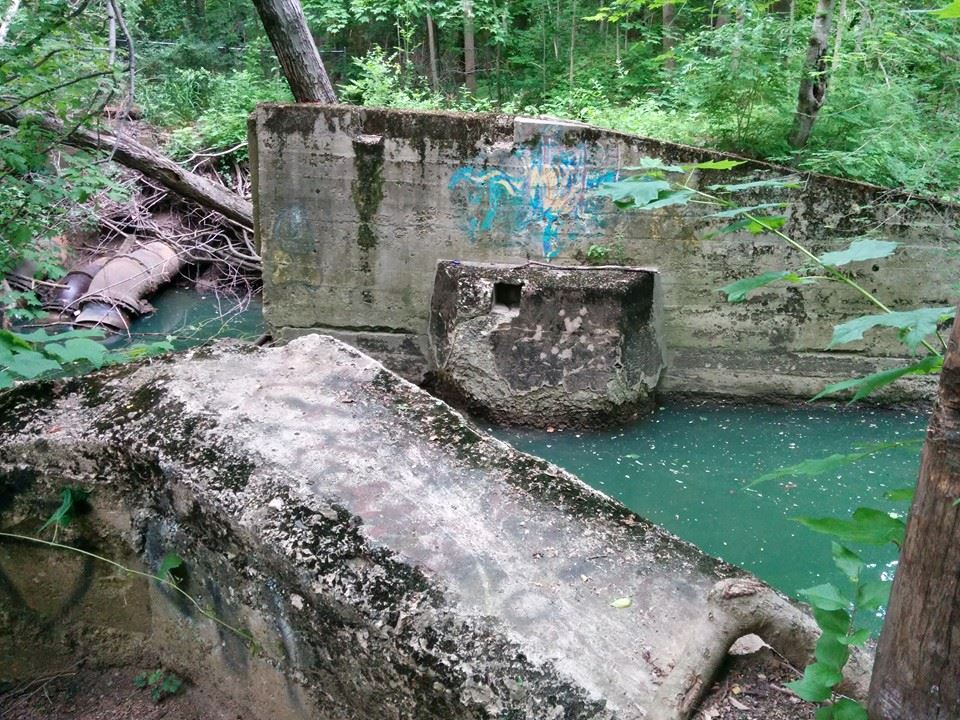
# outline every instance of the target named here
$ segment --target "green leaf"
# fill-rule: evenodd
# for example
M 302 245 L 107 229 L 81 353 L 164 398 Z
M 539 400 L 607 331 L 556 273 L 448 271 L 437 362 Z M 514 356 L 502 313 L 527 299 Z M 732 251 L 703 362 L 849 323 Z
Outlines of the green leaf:
M 842 454 L 833 454 L 823 458 L 808 459 L 794 465 L 783 467 L 760 476 L 749 483 L 748 488 L 767 481 L 788 477 L 796 477 L 803 476 L 812 477 L 831 472 L 842 466 L 854 463 L 860 460 L 874 455 L 880 452 L 893 449 L 914 448 L 921 446 L 924 438 L 913 438 L 907 440 L 872 444 L 858 448 L 857 452 Z
M 156 573 L 156 577 L 178 584 L 180 580 L 178 571 L 183 569 L 184 563 L 180 556 L 172 552 L 168 552 L 163 557 Z
M 960 0 L 955 0 L 952 3 L 942 8 L 930 11 L 935 16 L 941 19 L 956 19 L 960 18 Z
M 869 581 L 858 584 L 857 593 L 856 604 L 858 608 L 870 612 L 872 612 L 887 604 L 892 586 L 890 582 L 884 581 Z
M 4 370 L 0 367 L 0 389 L 5 389 L 13 386 L 14 382 L 13 378 Z
M 708 190 L 731 192 L 737 192 L 747 190 L 763 188 L 799 188 L 803 186 L 797 177 L 786 177 L 735 184 L 716 184 L 708 186 Z
M 42 533 L 46 529 L 52 525 L 59 527 L 66 527 L 74 519 L 77 506 L 88 498 L 90 493 L 84 489 L 76 487 L 66 487 L 61 490 L 61 504 L 39 529 L 38 534 Z
M 843 643 L 849 646 L 862 646 L 870 637 L 870 629 L 862 628 L 849 635 L 839 637 L 839 642 Z
M 602 184 L 596 194 L 612 198 L 615 204 L 621 207 L 628 207 L 633 206 L 641 209 L 645 206 L 658 200 L 661 193 L 672 191 L 672 186 L 669 182 L 649 178 L 641 176 L 629 178 L 616 182 Z
M 838 637 L 845 636 L 849 630 L 851 619 L 850 613 L 846 609 L 826 610 L 814 607 L 813 612 L 816 622 L 823 632 L 828 632 Z
M 770 271 L 757 276 L 743 279 L 717 289 L 727 295 L 727 301 L 731 303 L 739 303 L 744 301 L 750 292 L 778 281 L 783 280 L 796 284 L 809 284 L 815 282 L 811 279 L 802 277 L 790 271 Z
M 823 632 L 818 640 L 815 650 L 815 656 L 819 664 L 821 664 L 826 668 L 834 671 L 842 680 L 842 670 L 849 657 L 850 651 L 849 646 L 841 642 L 838 636 L 827 632 Z
M 842 679 L 842 675 L 837 679 L 837 672 L 819 663 L 814 663 L 805 668 L 803 676 L 800 680 L 785 684 L 785 685 L 805 701 L 812 702 L 822 702 L 828 700 L 832 694 L 832 687 Z
M 854 583 L 858 580 L 864 564 L 858 555 L 844 546 L 836 542 L 832 542 L 832 554 L 835 565 Z
M 33 379 L 49 371 L 56 371 L 61 369 L 60 362 L 44 357 L 40 352 L 16 349 L 12 357 L 4 362 L 7 370 L 11 373 L 27 379 Z
M 746 163 L 748 161 L 720 160 L 711 160 L 689 165 L 684 165 L 683 169 L 687 171 L 695 169 L 714 170 L 728 170 Z
M 638 165 L 622 168 L 627 171 L 656 171 L 676 173 L 686 172 L 685 166 L 671 165 L 664 164 L 663 161 L 657 158 L 649 158 L 645 157 L 640 159 Z
M 148 685 L 155 685 L 159 683 L 162 679 L 164 674 L 162 668 L 156 669 L 148 674 L 147 679 Z
M 737 221 L 721 229 L 718 233 L 725 234 L 745 230 L 752 234 L 759 234 L 782 227 L 786 221 L 786 216 L 751 216 Z
M 886 492 L 884 496 L 887 500 L 894 501 L 901 501 L 912 502 L 915 494 L 915 487 L 910 487 L 906 488 L 902 488 Z
M 833 705 L 826 705 L 818 708 L 815 713 L 814 720 L 835 720 L 833 712 Z
M 80 361 L 86 362 L 97 368 L 102 366 L 109 351 L 105 346 L 91 339 L 82 337 L 69 339 L 64 343 L 51 343 L 45 346 L 45 351 L 58 359 L 62 363 L 68 363 Z
M 28 334 L 18 333 L 10 333 L 14 336 L 28 343 L 35 344 L 43 344 L 51 342 L 61 342 L 69 339 L 78 338 L 104 338 L 104 332 L 94 329 L 77 329 L 65 331 L 53 334 L 48 334 L 44 329 L 38 329 Z
M 877 509 L 860 507 L 854 512 L 851 519 L 798 517 L 792 518 L 815 532 L 831 535 L 842 541 L 875 545 L 881 545 L 891 542 L 899 546 L 902 544 L 905 526 L 903 521 Z
M 834 711 L 833 716 L 833 720 L 868 720 L 868 714 L 866 710 L 860 703 L 848 698 L 841 698 L 832 706 Z
M 174 673 L 167 673 L 160 685 L 160 689 L 162 693 L 170 695 L 177 693 L 180 689 L 184 681 Z
M 818 259 L 822 264 L 835 267 L 846 265 L 852 262 L 885 258 L 893 254 L 899 245 L 897 242 L 864 238 L 853 241 L 846 250 L 826 253 Z
M 920 361 L 909 366 L 882 371 L 866 376 L 842 381 L 828 385 L 810 400 L 811 402 L 833 394 L 849 390 L 856 390 L 849 402 L 855 402 L 864 398 L 879 389 L 888 385 L 905 376 L 912 375 L 936 374 L 942 369 L 943 359 L 940 355 L 927 355 Z
M 766 210 L 772 208 L 784 208 L 789 205 L 780 201 L 775 203 L 766 203 L 745 207 L 736 207 L 710 214 L 706 217 L 715 218 L 731 218 L 738 217 L 746 213 L 752 214 L 759 210 Z
M 828 582 L 820 585 L 798 591 L 798 594 L 804 597 L 813 607 L 828 611 L 845 610 L 849 607 L 849 600 L 843 596 L 837 588 Z
M 836 326 L 830 343 L 831 347 L 861 340 L 865 331 L 878 327 L 889 327 L 901 330 L 901 339 L 911 350 L 915 349 L 925 337 L 935 332 L 939 324 L 953 318 L 957 309 L 953 307 L 931 308 L 927 307 L 909 311 L 892 312 L 886 314 L 862 316 Z
M 629 608 L 632 604 L 632 600 L 628 597 L 622 597 L 614 600 L 609 603 L 610 606 L 619 609 Z
M 142 689 L 147 687 L 148 685 L 147 673 L 143 672 L 136 675 L 133 679 L 133 684 L 138 688 Z

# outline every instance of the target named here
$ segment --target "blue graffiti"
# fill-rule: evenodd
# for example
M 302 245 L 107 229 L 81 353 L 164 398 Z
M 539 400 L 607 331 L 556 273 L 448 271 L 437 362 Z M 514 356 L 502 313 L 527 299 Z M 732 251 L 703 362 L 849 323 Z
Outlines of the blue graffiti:
M 523 241 L 532 233 L 538 231 L 544 257 L 553 258 L 580 234 L 597 232 L 601 223 L 597 214 L 602 201 L 588 192 L 603 183 L 616 180 L 617 172 L 591 170 L 587 165 L 588 151 L 584 142 L 572 148 L 560 145 L 548 139 L 542 139 L 535 148 L 521 148 L 511 155 L 520 162 L 517 169 L 477 167 L 462 167 L 454 173 L 448 185 L 450 191 L 463 190 L 470 213 L 464 226 L 471 240 L 478 241 L 483 234 L 492 232 L 495 225 Z M 515 167 L 516 161 L 504 164 Z

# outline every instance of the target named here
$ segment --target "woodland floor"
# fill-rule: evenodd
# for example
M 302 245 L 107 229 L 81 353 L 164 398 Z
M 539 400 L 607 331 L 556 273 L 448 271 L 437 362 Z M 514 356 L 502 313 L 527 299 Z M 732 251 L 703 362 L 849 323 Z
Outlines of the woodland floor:
M 218 693 L 188 681 L 178 693 L 157 703 L 152 702 L 148 691 L 135 688 L 132 679 L 139 673 L 152 668 L 130 668 L 100 670 L 81 668 L 74 672 L 24 683 L 0 695 L 0 719 L 12 720 L 255 720 L 244 709 Z M 815 709 L 782 687 L 784 683 L 797 678 L 798 674 L 768 649 L 764 648 L 751 654 L 729 656 L 720 678 L 712 687 L 694 716 L 694 720 L 811 720 Z

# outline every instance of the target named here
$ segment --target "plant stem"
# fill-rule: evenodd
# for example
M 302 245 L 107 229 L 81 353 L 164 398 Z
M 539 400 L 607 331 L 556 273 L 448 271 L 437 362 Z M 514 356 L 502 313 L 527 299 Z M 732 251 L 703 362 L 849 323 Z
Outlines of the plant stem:
M 248 633 L 227 623 L 200 605 L 198 600 L 178 586 L 175 582 L 159 576 L 136 570 L 110 559 L 82 549 L 55 542 L 14 533 L 0 532 L 0 537 L 4 537 L 43 545 L 84 555 L 115 567 L 131 574 L 154 580 L 172 589 L 188 600 L 202 615 L 235 634 L 242 639 L 252 648 L 259 646 L 254 637 Z

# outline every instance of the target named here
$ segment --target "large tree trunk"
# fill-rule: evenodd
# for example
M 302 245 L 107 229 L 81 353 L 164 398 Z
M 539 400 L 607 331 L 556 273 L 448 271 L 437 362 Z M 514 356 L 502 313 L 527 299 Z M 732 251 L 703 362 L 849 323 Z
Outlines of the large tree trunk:
M 465 85 L 473 94 L 476 90 L 476 63 L 474 18 L 472 0 L 463 0 L 462 4 L 463 12 L 463 38 Z
M 905 539 L 879 644 L 870 689 L 869 715 L 872 720 L 955 720 L 960 717 L 960 508 L 955 503 L 960 497 L 960 322 L 955 322 L 941 375 L 939 394 L 927 433 L 916 492 L 907 526 Z
M 431 83 L 432 88 L 435 93 L 439 91 L 439 84 L 438 65 L 434 25 L 432 15 L 428 13 L 426 17 L 426 21 L 428 34 L 428 48 Z
M 806 143 L 811 133 L 818 114 L 825 100 L 828 81 L 827 61 L 832 20 L 836 0 L 818 0 L 800 83 L 797 108 L 792 128 L 788 137 L 789 145 L 794 148 L 802 148 Z
M 69 129 L 55 116 L 44 113 L 10 110 L 0 112 L 0 124 L 16 127 L 27 119 L 59 137 L 64 144 L 83 149 L 104 150 L 111 152 L 114 161 L 136 170 L 159 182 L 172 191 L 182 196 L 193 200 L 247 227 L 252 227 L 253 215 L 251 202 L 220 185 L 187 170 L 161 154 L 129 138 L 93 131 L 80 127 Z
M 336 103 L 337 98 L 309 29 L 299 0 L 253 0 L 264 27 L 273 47 L 295 99 L 299 102 L 313 102 Z

